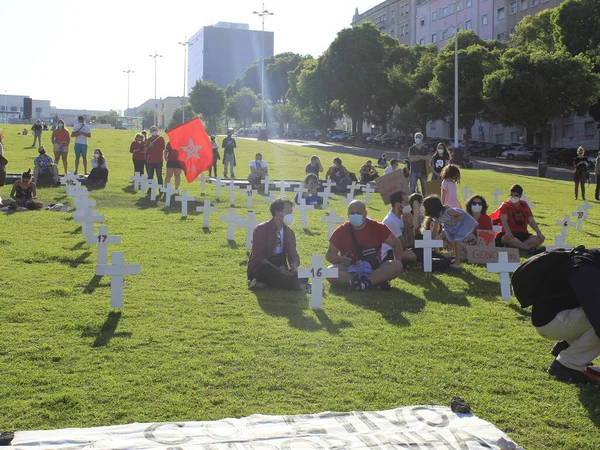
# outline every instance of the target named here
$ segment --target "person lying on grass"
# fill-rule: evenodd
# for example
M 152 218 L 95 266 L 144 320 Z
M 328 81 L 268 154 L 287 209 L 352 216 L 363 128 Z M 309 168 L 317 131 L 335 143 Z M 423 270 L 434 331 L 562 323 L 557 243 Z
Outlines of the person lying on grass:
M 326 256 L 328 262 L 338 269 L 338 278 L 329 279 L 331 284 L 336 285 L 348 286 L 350 291 L 368 289 L 375 287 L 382 289 L 390 289 L 390 281 L 400 275 L 403 269 L 402 260 L 404 250 L 401 242 L 390 230 L 387 226 L 381 223 L 367 218 L 366 206 L 362 201 L 354 200 L 348 206 L 348 221 L 336 228 L 329 240 L 330 244 Z M 395 259 L 381 262 L 381 249 L 384 242 L 393 249 Z

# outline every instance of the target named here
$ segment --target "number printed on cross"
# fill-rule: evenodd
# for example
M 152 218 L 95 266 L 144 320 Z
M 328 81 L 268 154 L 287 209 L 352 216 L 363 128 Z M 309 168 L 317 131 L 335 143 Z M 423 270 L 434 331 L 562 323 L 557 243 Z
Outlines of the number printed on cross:
M 582 219 L 584 216 L 584 212 L 580 211 L 578 211 L 577 217 L 578 219 Z
M 98 242 L 101 243 L 106 242 L 108 236 L 106 235 L 98 235 Z
M 314 279 L 315 276 L 318 277 L 322 277 L 322 268 L 318 268 L 315 275 L 315 271 L 313 267 L 311 270 L 311 274 Z

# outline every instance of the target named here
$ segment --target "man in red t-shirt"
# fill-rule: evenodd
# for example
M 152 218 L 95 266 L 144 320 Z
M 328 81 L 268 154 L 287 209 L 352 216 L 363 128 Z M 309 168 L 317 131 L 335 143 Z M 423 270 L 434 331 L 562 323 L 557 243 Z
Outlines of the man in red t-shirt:
M 539 253 L 546 250 L 541 245 L 545 239 L 538 226 L 527 203 L 520 199 L 524 191 L 520 185 L 516 184 L 510 188 L 510 200 L 504 202 L 497 211 L 492 214 L 492 220 L 499 219 L 504 231 L 496 235 L 496 245 L 514 248 L 533 253 Z M 528 233 L 528 225 L 535 231 L 535 235 Z
M 158 184 L 163 187 L 163 178 L 162 174 L 164 153 L 166 146 L 164 138 L 158 134 L 158 129 L 155 125 L 150 128 L 151 136 L 146 141 L 145 145 L 146 151 L 146 166 L 148 174 L 148 179 L 153 179 L 156 172 Z
M 367 218 L 366 206 L 362 201 L 354 200 L 349 204 L 347 213 L 349 221 L 336 228 L 331 237 L 326 259 L 338 269 L 338 278 L 329 278 L 330 284 L 350 286 L 350 290 L 365 290 L 377 285 L 383 288 L 390 288 L 389 281 L 399 276 L 403 268 L 400 258 L 402 257 L 403 249 L 401 242 L 390 230 L 387 226 L 381 223 Z M 381 247 L 384 242 L 393 248 L 397 259 L 390 261 L 381 262 Z

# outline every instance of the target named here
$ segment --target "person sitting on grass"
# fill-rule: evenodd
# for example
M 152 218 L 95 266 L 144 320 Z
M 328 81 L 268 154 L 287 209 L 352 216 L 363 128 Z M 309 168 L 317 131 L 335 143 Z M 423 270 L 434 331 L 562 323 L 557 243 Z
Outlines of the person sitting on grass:
M 403 264 L 409 264 L 417 261 L 417 255 L 411 250 L 407 250 L 407 241 L 405 238 L 412 219 L 411 213 L 412 209 L 409 203 L 409 197 L 404 191 L 396 191 L 390 197 L 390 203 L 391 209 L 383 220 L 383 222 L 390 230 L 401 242 L 404 248 L 402 259 Z M 383 243 L 381 251 L 383 261 L 395 259 L 394 251 L 388 244 Z
M 382 155 L 378 158 L 377 165 L 378 168 L 385 169 L 388 167 L 387 162 L 386 153 L 382 153 Z
M 326 254 L 326 260 L 338 269 L 338 278 L 328 279 L 332 285 L 348 286 L 351 291 L 360 291 L 372 288 L 389 289 L 391 280 L 399 276 L 403 269 L 402 258 L 404 250 L 401 242 L 390 230 L 387 226 L 381 223 L 367 218 L 366 206 L 362 201 L 354 200 L 348 206 L 347 210 L 349 221 L 336 228 L 329 240 L 330 244 Z M 393 249 L 395 259 L 381 262 L 381 250 L 383 242 L 387 244 Z
M 384 171 L 384 175 L 392 172 L 399 169 L 399 162 L 397 159 L 394 159 L 390 160 L 390 166 L 386 167 Z
M 368 160 L 364 165 L 360 167 L 359 171 L 360 175 L 360 183 L 365 184 L 374 180 L 379 177 L 377 170 L 372 166 L 372 161 Z
M 13 185 L 10 195 L 12 201 L 9 206 L 16 209 L 18 207 L 30 209 L 40 209 L 43 205 L 36 201 L 37 191 L 35 183 L 31 181 L 31 168 L 29 171 L 22 173 L 21 180 L 16 181 Z
M 324 170 L 319 157 L 314 155 L 311 158 L 310 162 L 305 168 L 305 175 L 312 174 L 310 173 L 315 174 L 318 178 L 320 173 Z
M 346 186 L 351 183 L 351 179 L 349 171 L 342 165 L 342 161 L 339 157 L 333 158 L 333 164 L 328 170 L 325 175 L 325 180 L 330 179 L 336 183 L 336 187 L 334 188 L 338 191 L 345 192 L 346 190 Z
M 308 286 L 305 280 L 298 278 L 297 271 L 299 264 L 299 257 L 296 247 L 296 239 L 294 231 L 290 227 L 294 221 L 293 202 L 286 198 L 280 198 L 273 201 L 270 206 L 271 220 L 258 224 L 253 233 L 252 248 L 247 265 L 247 275 L 249 282 L 249 289 L 261 289 L 269 287 L 292 290 L 306 290 Z
M 423 204 L 425 211 L 425 215 L 429 217 L 435 222 L 441 225 L 444 235 L 445 240 L 452 245 L 455 257 L 455 261 L 450 267 L 459 269 L 462 261 L 462 249 L 461 242 L 471 237 L 478 224 L 476 220 L 466 212 L 461 209 L 444 205 L 437 195 L 431 195 L 424 199 Z
M 323 198 L 318 195 L 319 181 L 316 174 L 309 173 L 306 177 L 302 184 L 302 186 L 308 191 L 305 193 L 303 193 L 303 197 L 307 205 L 323 205 Z M 300 198 L 298 193 L 295 198 L 296 204 L 300 203 Z
M 503 202 L 501 206 L 490 216 L 495 224 L 499 222 L 504 230 L 496 236 L 496 246 L 514 248 L 535 254 L 545 251 L 545 247 L 542 246 L 545 237 L 540 230 L 527 203 L 521 199 L 523 193 L 523 189 L 520 185 L 516 184 L 510 188 L 510 197 L 508 201 Z M 528 233 L 528 225 L 535 231 L 535 235 Z
M 259 189 L 262 187 L 261 180 L 264 180 L 267 175 L 268 177 L 268 167 L 266 162 L 264 161 L 261 153 L 257 153 L 255 156 L 255 160 L 251 161 L 249 166 L 250 168 L 250 173 L 248 177 L 248 181 L 251 185 L 253 189 Z
M 100 149 L 95 149 L 94 154 L 90 161 L 91 163 L 92 169 L 87 179 L 87 185 L 93 187 L 99 187 L 103 188 L 106 186 L 108 178 L 108 171 L 105 159 Z
M 53 161 L 51 157 L 47 155 L 44 146 L 38 148 L 39 155 L 34 160 L 33 184 L 38 184 L 39 176 L 43 174 L 51 175 L 53 179 L 54 185 L 60 184 L 58 176 L 58 169 L 56 165 Z

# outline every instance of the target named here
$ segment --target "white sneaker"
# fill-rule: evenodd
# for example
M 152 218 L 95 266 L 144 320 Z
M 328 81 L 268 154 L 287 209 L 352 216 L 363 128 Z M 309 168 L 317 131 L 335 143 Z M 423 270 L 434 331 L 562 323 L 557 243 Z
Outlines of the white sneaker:
M 251 290 L 260 289 L 264 289 L 268 287 L 266 283 L 260 282 L 255 278 L 249 283 L 249 284 L 248 288 Z

